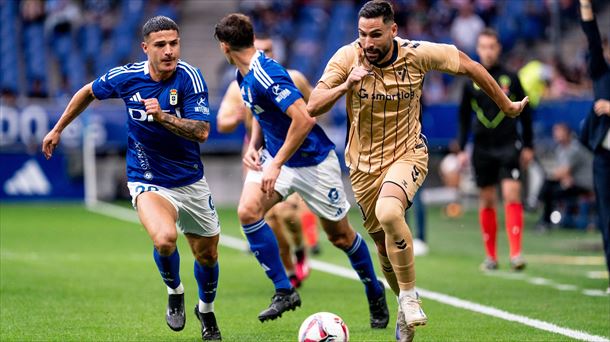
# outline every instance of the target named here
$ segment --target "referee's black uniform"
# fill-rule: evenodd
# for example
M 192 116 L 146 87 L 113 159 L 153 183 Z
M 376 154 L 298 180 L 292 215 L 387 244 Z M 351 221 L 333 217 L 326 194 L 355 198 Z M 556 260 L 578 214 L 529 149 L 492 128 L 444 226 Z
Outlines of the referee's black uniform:
M 461 149 L 463 150 L 472 126 L 474 145 L 472 160 L 477 186 L 480 188 L 497 184 L 500 180 L 508 178 L 520 180 L 519 161 L 520 152 L 523 147 L 532 148 L 532 120 L 530 108 L 526 106 L 517 118 L 511 118 L 505 115 L 491 99 L 473 82 L 469 81 L 464 87 L 461 105 L 459 111 L 459 134 L 458 141 Z M 488 71 L 512 101 L 517 101 L 525 97 L 524 91 L 516 74 L 507 70 L 498 64 L 488 70 Z M 521 123 L 520 135 L 517 125 L 518 119 Z

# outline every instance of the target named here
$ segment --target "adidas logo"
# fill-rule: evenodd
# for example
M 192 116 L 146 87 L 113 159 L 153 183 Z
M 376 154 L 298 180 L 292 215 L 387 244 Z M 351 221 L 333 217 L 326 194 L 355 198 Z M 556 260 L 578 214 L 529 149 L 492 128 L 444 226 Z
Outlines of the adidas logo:
M 49 195 L 51 191 L 51 185 L 39 165 L 34 159 L 29 159 L 21 168 L 16 171 L 14 175 L 5 182 L 4 189 L 5 193 L 9 195 Z
M 142 99 L 139 92 L 135 92 L 137 93 L 128 99 L 132 102 L 135 102 L 140 103 L 140 102 Z

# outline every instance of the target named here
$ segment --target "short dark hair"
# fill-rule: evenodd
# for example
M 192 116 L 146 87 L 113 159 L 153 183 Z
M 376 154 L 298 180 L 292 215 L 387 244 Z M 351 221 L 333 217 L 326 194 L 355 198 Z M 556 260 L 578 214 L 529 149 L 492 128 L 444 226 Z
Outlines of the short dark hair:
M 145 40 L 148 37 L 150 33 L 168 30 L 176 30 L 179 34 L 179 28 L 177 24 L 170 18 L 165 16 L 156 16 L 151 18 L 143 25 L 142 30 L 142 35 Z
M 394 12 L 392 6 L 388 1 L 384 0 L 373 0 L 364 4 L 360 10 L 357 17 L 362 18 L 370 19 L 374 18 L 383 17 L 383 22 L 386 24 L 394 22 Z
M 486 27 L 479 33 L 479 37 L 482 36 L 487 36 L 492 37 L 496 39 L 496 41 L 500 42 L 498 33 L 494 29 L 487 27 Z
M 214 33 L 214 37 L 219 41 L 228 44 L 230 49 L 235 50 L 239 50 L 253 46 L 254 40 L 253 26 L 248 16 L 240 13 L 233 13 L 226 16 L 215 26 Z

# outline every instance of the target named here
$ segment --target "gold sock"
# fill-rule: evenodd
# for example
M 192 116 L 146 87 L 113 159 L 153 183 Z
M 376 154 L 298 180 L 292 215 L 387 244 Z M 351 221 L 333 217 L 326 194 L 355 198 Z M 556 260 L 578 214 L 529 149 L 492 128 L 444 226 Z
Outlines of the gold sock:
M 381 268 L 385 278 L 393 292 L 398 296 L 400 291 L 397 280 L 396 275 L 394 272 L 392 265 L 388 257 L 383 255 L 378 252 L 377 255 L 380 262 Z

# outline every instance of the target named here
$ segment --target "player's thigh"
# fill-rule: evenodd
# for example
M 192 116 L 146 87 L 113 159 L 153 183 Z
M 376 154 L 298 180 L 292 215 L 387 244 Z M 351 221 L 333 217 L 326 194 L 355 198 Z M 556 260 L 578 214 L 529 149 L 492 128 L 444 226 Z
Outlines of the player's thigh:
M 161 238 L 175 241 L 177 237 L 176 226 L 176 222 L 178 218 L 178 208 L 175 202 L 165 193 L 165 189 L 157 186 L 139 183 L 130 183 L 128 185 L 132 198 L 132 202 L 140 220 L 150 237 L 154 240 Z
M 298 224 L 299 216 L 299 207 L 301 200 L 298 194 L 294 193 L 287 197 L 283 202 L 280 202 L 273 206 L 272 210 L 276 212 L 277 217 L 284 222 L 289 225 L 294 225 Z
M 350 206 L 345 193 L 342 179 L 340 167 L 336 154 L 333 149 L 329 154 L 326 159 L 319 164 L 311 167 L 289 168 L 294 172 L 293 185 L 293 189 L 300 195 L 307 205 L 319 218 L 323 218 L 330 221 L 338 222 L 346 216 Z
M 375 207 L 378 196 L 383 180 L 383 175 L 372 175 L 356 170 L 350 170 L 350 179 L 355 199 L 362 218 L 363 224 L 368 233 L 372 235 L 383 230 L 376 217 L 375 212 Z
M 398 198 L 402 202 L 405 209 L 409 208 L 413 203 L 415 195 L 423 183 L 427 175 L 428 169 L 427 167 L 428 157 L 427 153 L 414 153 L 406 158 L 398 160 L 389 167 L 383 178 L 382 185 L 379 197 L 387 197 L 389 196 Z

